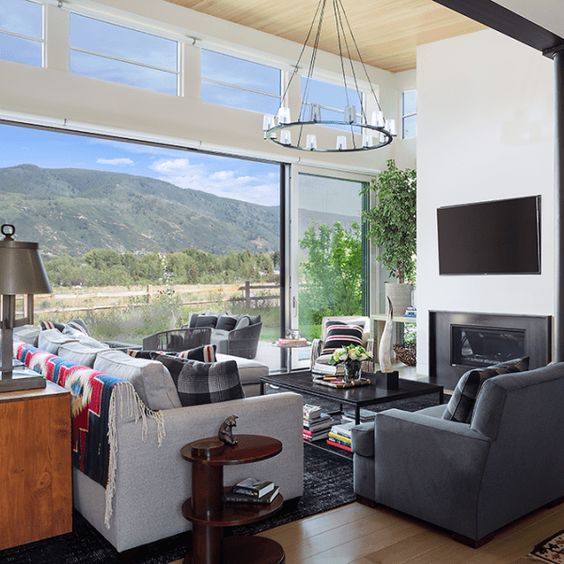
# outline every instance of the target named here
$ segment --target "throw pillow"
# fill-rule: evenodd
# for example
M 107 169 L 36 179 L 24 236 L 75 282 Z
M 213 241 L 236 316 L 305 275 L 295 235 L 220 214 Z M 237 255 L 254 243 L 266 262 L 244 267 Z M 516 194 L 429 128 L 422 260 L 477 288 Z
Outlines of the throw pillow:
M 215 328 L 218 320 L 218 317 L 214 315 L 198 315 L 195 322 L 195 328 Z
M 73 320 L 68 321 L 67 326 L 84 334 L 85 335 L 90 336 L 86 323 L 81 319 L 73 319 Z
M 203 345 L 199 347 L 192 349 L 184 351 L 178 353 L 178 357 L 187 360 L 196 360 L 202 362 L 216 362 L 216 345 L 209 344 L 211 345 Z
M 529 366 L 529 357 L 519 358 L 494 365 L 489 367 L 472 369 L 466 372 L 459 380 L 443 414 L 443 419 L 470 424 L 479 392 L 484 382 L 490 378 L 503 374 L 522 372 L 527 371 Z
M 154 355 L 159 354 L 167 354 L 162 351 L 155 351 L 136 349 L 128 349 L 127 354 L 132 357 L 137 358 L 148 360 L 154 360 Z
M 191 406 L 226 401 L 234 399 L 240 399 L 244 397 L 236 361 L 230 361 L 211 363 L 207 363 L 191 360 L 187 360 L 167 355 L 155 355 L 155 359 L 164 364 L 176 385 L 178 393 L 182 406 Z
M 219 330 L 232 331 L 237 324 L 238 319 L 232 316 L 225 315 L 221 315 L 218 319 L 217 323 L 215 328 Z
M 239 329 L 250 326 L 251 325 L 251 321 L 249 316 L 247 315 L 242 315 L 237 322 L 235 329 Z
M 54 322 L 50 321 L 41 321 L 40 323 L 40 327 L 42 331 L 56 329 L 62 333 L 63 332 L 65 328 L 65 324 L 63 323 Z
M 356 325 L 336 325 L 328 328 L 323 346 L 322 353 L 323 355 L 332 353 L 339 348 L 350 345 L 364 345 L 363 336 L 363 329 Z

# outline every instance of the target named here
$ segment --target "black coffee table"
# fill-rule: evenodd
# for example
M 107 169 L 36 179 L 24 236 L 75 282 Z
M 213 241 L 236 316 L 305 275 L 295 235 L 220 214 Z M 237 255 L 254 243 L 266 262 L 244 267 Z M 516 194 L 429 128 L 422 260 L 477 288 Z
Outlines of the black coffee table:
M 313 379 L 311 371 L 296 372 L 270 375 L 261 377 L 261 395 L 263 395 L 265 385 L 269 384 L 283 389 L 313 396 L 336 402 L 341 405 L 341 412 L 343 405 L 351 405 L 355 411 L 355 423 L 360 424 L 360 411 L 362 407 L 436 393 L 438 394 L 439 405 L 443 403 L 443 386 L 399 378 L 399 389 L 388 389 L 380 384 L 376 385 L 374 376 L 363 373 L 363 377 L 367 377 L 374 382 L 370 385 L 346 389 L 339 389 L 316 384 Z

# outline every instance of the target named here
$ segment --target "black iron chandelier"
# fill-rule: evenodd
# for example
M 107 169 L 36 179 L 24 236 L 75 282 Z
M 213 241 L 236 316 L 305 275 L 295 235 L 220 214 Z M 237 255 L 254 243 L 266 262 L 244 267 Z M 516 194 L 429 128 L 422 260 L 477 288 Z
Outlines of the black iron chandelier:
M 265 115 L 263 119 L 264 138 L 284 147 L 304 151 L 339 153 L 346 153 L 373 150 L 389 145 L 396 135 L 395 119 L 385 119 L 380 102 L 371 81 L 341 0 L 320 0 L 298 59 L 281 98 L 281 104 L 276 115 Z M 341 119 L 338 111 L 336 119 L 324 119 L 323 110 L 336 114 L 335 110 L 330 110 L 316 103 L 310 103 L 309 98 L 324 20 L 328 4 L 332 3 L 339 55 L 342 81 L 346 98 L 346 105 L 343 109 Z M 292 122 L 290 110 L 287 104 L 287 95 L 293 80 L 299 74 L 302 61 L 313 34 L 313 45 L 307 73 L 302 84 L 302 94 L 300 112 L 297 120 Z M 368 92 L 362 92 L 359 87 L 357 73 L 353 61 L 353 55 L 361 64 L 364 76 L 368 85 Z M 327 139 L 328 126 L 337 130 L 333 143 L 329 145 L 318 142 L 318 136 Z M 350 74 L 347 78 L 347 72 L 350 68 Z M 323 126 L 323 133 L 318 127 Z

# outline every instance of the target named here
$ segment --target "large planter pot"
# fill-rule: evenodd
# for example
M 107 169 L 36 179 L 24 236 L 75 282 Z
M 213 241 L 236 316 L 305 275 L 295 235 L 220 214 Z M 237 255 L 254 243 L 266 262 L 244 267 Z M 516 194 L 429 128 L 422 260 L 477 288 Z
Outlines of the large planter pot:
M 386 296 L 391 300 L 393 309 L 394 316 L 401 316 L 405 314 L 407 307 L 411 306 L 413 286 L 412 284 L 404 284 L 387 282 L 385 285 L 385 290 Z

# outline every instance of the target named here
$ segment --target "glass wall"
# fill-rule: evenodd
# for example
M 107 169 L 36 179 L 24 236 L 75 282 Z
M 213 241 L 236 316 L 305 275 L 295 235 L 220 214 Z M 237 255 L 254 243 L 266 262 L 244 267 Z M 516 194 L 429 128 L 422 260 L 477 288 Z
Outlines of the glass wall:
M 321 332 L 321 321 L 324 316 L 347 315 L 363 315 L 366 279 L 365 273 L 365 252 L 361 227 L 363 199 L 360 193 L 362 182 L 304 174 L 299 174 L 298 242 L 298 304 L 300 332 L 309 339 L 318 338 Z
M 84 318 L 93 335 L 100 340 L 139 344 L 147 335 L 188 324 L 191 314 L 206 312 L 254 317 L 261 315 L 262 326 L 257 335 L 257 358 L 279 368 L 280 353 L 273 354 L 270 344 L 281 334 L 280 265 L 280 165 L 25 127 L 0 125 L 0 223 L 15 223 L 18 239 L 39 242 L 54 293 L 36 298 L 36 320 L 67 321 L 73 318 Z

